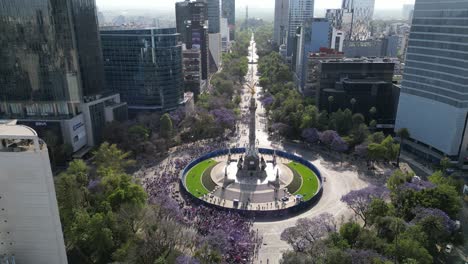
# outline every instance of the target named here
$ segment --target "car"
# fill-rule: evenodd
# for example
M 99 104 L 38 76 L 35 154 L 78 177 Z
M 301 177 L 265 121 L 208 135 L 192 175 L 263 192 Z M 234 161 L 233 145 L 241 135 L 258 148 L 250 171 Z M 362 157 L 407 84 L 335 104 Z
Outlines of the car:
M 453 249 L 453 245 L 451 244 L 447 244 L 444 250 L 446 252 L 444 253 L 450 254 L 451 253 Z

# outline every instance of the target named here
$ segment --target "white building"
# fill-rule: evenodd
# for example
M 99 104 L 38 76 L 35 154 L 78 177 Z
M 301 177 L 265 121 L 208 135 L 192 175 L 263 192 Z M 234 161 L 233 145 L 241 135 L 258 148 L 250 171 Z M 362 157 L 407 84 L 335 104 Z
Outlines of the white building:
M 343 48 L 345 37 L 345 33 L 342 31 L 335 28 L 333 28 L 331 40 L 331 48 L 339 52 L 343 52 Z
M 10 258 L 9 262 L 43 264 L 66 264 L 67 260 L 56 197 L 53 178 L 47 148 L 44 142 L 38 138 L 37 133 L 32 129 L 26 126 L 16 125 L 16 121 L 0 121 L 0 256 L 6 256 Z

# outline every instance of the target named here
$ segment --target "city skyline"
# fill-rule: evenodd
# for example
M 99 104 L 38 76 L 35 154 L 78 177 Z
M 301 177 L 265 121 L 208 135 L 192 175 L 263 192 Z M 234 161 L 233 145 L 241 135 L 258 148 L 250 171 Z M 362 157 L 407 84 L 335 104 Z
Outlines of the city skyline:
M 95 0 L 99 9 L 115 9 L 130 8 L 135 9 L 142 8 L 146 9 L 151 8 L 163 9 L 160 11 L 169 11 L 173 9 L 175 3 L 182 0 L 172 0 L 166 1 L 142 0 L 129 1 L 127 0 Z M 414 0 L 396 0 L 392 1 L 382 0 L 376 0 L 375 9 L 380 10 L 385 9 L 392 10 L 401 9 L 404 4 L 414 4 Z M 252 1 L 246 0 L 236 0 L 236 9 L 244 8 L 247 5 L 252 8 L 257 8 L 274 9 L 275 0 Z M 317 0 L 315 3 L 315 9 L 340 8 L 343 0 L 332 0 L 328 1 L 322 0 Z

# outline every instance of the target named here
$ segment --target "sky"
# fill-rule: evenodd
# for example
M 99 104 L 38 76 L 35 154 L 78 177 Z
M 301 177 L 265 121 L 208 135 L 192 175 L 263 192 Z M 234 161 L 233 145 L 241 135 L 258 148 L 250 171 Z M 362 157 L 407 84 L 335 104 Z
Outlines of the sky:
M 96 0 L 97 4 L 100 9 L 118 9 L 123 8 L 127 9 L 131 8 L 138 9 L 153 8 L 151 9 L 157 8 L 163 10 L 170 10 L 174 8 L 174 3 L 181 0 Z M 236 8 L 240 8 L 248 5 L 253 8 L 267 8 L 271 9 L 274 8 L 274 0 L 236 0 Z M 403 4 L 414 4 L 414 0 L 376 0 L 376 9 L 401 9 Z M 315 9 L 340 8 L 342 0 L 315 0 Z

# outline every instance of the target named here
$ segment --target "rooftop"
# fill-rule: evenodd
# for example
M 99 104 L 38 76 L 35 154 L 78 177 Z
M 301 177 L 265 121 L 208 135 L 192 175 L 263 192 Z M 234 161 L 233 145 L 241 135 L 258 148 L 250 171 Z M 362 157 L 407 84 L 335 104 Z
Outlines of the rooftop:
M 26 136 L 30 137 L 31 136 L 36 136 L 37 138 L 37 133 L 31 128 L 26 126 L 20 125 L 16 125 L 16 121 L 14 120 L 0 120 L 0 137 L 5 136 L 12 136 L 19 137 Z

